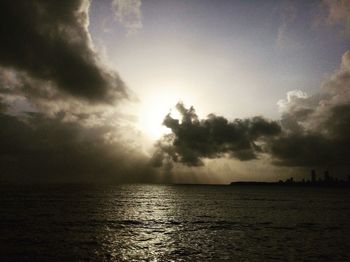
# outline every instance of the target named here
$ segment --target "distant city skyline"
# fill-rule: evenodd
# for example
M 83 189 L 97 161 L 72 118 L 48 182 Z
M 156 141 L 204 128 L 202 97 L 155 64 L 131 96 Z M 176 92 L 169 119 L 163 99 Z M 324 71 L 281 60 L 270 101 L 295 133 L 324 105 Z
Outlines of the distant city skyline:
M 234 181 L 230 183 L 230 185 L 237 186 L 270 186 L 268 185 L 275 186 L 283 186 L 306 187 L 350 187 L 350 176 L 349 174 L 346 180 L 340 179 L 336 176 L 330 175 L 328 170 L 325 171 L 323 177 L 318 177 L 317 179 L 316 171 L 313 169 L 311 172 L 309 180 L 304 178 L 298 181 L 294 180 L 294 177 L 287 178 L 285 181 L 281 180 L 271 182 L 263 181 L 257 182 L 259 181 Z

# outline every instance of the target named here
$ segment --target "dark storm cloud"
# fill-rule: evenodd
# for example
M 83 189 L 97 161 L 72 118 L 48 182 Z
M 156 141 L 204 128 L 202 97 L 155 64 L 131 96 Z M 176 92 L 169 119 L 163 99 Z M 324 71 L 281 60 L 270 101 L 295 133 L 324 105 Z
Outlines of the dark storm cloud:
M 0 97 L 0 113 L 4 112 L 5 110 L 6 112 L 7 107 L 3 102 L 2 104 L 2 100 Z
M 41 83 L 67 94 L 93 102 L 105 102 L 110 103 L 119 98 L 126 97 L 126 89 L 124 84 L 117 74 L 106 68 L 101 62 L 93 49 L 89 33 L 87 28 L 89 20 L 88 15 L 89 1 L 79 0 L 66 0 L 58 1 L 36 0 L 32 1 L 22 0 L 2 0 L 0 4 L 0 66 L 14 70 L 30 78 L 41 80 Z M 37 85 L 23 85 L 23 92 L 32 94 L 36 91 L 38 97 L 47 95 Z
M 350 53 L 346 52 L 343 56 L 341 66 L 323 85 L 321 92 L 309 97 L 300 91 L 294 91 L 289 93 L 287 99 L 279 103 L 283 111 L 281 123 L 283 128 L 283 135 L 278 138 L 271 141 L 270 146 L 271 154 L 274 159 L 274 163 L 278 165 L 299 166 L 350 166 L 350 71 Z
M 322 119 L 322 123 L 319 124 L 319 130 L 310 130 L 300 129 L 296 132 L 288 133 L 274 140 L 271 144 L 271 155 L 275 158 L 274 163 L 278 165 L 289 166 L 346 166 L 350 165 L 350 124 L 350 104 L 331 107 L 331 108 L 326 119 Z
M 205 119 L 199 120 L 193 108 L 187 109 L 181 103 L 176 106 L 181 115 L 182 120 L 174 119 L 168 114 L 164 121 L 164 125 L 171 129 L 171 133 L 165 136 L 156 145 L 157 149 L 153 158 L 153 165 L 158 166 L 166 165 L 170 169 L 175 161 L 190 166 L 203 165 L 202 159 L 206 158 L 229 157 L 241 160 L 248 160 L 257 159 L 260 153 L 265 153 L 271 160 L 274 165 L 284 166 L 315 167 L 323 167 L 350 166 L 350 51 L 344 53 L 340 67 L 323 84 L 320 92 L 311 96 L 299 90 L 288 92 L 287 99 L 278 102 L 282 115 L 281 119 L 277 122 L 267 120 L 261 117 L 257 117 L 246 119 L 237 119 L 231 122 L 220 116 L 210 115 Z
M 164 136 L 162 140 L 157 143 L 157 150 L 153 158 L 153 162 L 155 166 L 159 166 L 173 162 L 179 162 L 189 166 L 196 166 L 203 165 L 201 158 L 216 158 L 226 155 L 243 161 L 248 160 L 256 159 L 262 150 L 263 142 L 279 134 L 281 130 L 279 125 L 273 121 L 269 121 L 261 117 L 257 117 L 246 119 L 237 119 L 231 122 L 223 117 L 211 114 L 206 119 L 200 120 L 197 116 L 193 107 L 187 109 L 182 103 L 178 103 L 176 107 L 181 115 L 181 121 L 173 118 L 168 114 L 164 120 L 164 125 L 172 130 L 172 134 Z
M 107 182 L 155 181 L 155 175 L 148 163 L 149 159 L 135 146 L 131 145 L 133 141 L 121 137 L 124 131 L 121 122 L 122 116 L 113 106 L 118 99 L 127 97 L 126 88 L 116 72 L 111 71 L 102 63 L 94 50 L 88 29 L 89 20 L 88 15 L 89 1 L 77 0 L 48 1 L 44 0 L 21 0 L 11 1 L 0 1 L 0 32 L 1 36 L 0 47 L 0 182 Z
M 115 141 L 109 134 L 113 132 L 114 128 L 110 126 L 90 127 L 84 127 L 77 123 L 63 121 L 63 115 L 59 115 L 54 118 L 48 118 L 41 114 L 33 113 L 20 117 L 12 116 L 0 113 L 0 182 L 98 182 L 107 183 L 111 182 L 154 181 L 151 170 L 148 166 L 146 157 L 120 142 Z

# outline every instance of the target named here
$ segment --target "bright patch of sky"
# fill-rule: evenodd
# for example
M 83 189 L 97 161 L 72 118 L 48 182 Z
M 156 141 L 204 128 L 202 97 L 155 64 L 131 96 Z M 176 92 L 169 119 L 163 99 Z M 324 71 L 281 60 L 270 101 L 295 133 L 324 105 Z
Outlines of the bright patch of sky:
M 309 94 L 317 92 L 323 80 L 338 67 L 342 55 L 349 47 L 349 38 L 340 32 L 339 25 L 330 25 L 326 20 L 328 10 L 318 1 L 241 1 L 159 0 L 131 1 L 131 10 L 125 10 L 129 24 L 122 23 L 120 18 L 123 14 L 116 15 L 116 6 L 110 0 L 92 1 L 89 29 L 95 45 L 108 62 L 116 69 L 129 87 L 138 97 L 140 102 L 129 110 L 138 116 L 141 127 L 147 129 L 150 136 L 154 138 L 159 135 L 162 118 L 179 99 L 195 107 L 201 117 L 211 113 L 225 116 L 231 119 L 256 115 L 278 118 L 277 101 L 286 97 L 287 91 L 299 89 Z

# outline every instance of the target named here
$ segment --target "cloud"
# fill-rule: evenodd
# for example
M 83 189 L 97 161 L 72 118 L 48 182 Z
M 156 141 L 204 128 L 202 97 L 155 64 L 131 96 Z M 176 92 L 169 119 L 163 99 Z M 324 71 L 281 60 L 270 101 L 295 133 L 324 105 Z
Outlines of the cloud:
M 278 165 L 299 166 L 346 166 L 350 165 L 350 136 L 349 138 L 350 128 L 350 52 L 346 51 L 342 57 L 342 61 L 340 66 L 327 81 L 323 82 L 321 92 L 311 96 L 308 96 L 300 91 L 296 91 L 289 93 L 287 99 L 279 103 L 282 113 L 281 123 L 283 132 L 281 136 L 272 140 L 270 144 L 271 154 L 274 159 L 274 163 Z
M 328 18 L 328 22 L 331 24 L 335 24 L 341 22 L 341 23 L 345 22 L 349 19 L 350 11 L 350 1 L 348 0 L 323 0 L 323 4 L 327 6 L 329 10 Z
M 16 112 L 20 113 L 22 111 L 41 112 L 48 116 L 54 117 L 57 113 L 65 112 L 65 118 L 75 119 L 81 115 L 90 115 L 91 118 L 98 114 L 100 119 L 103 116 L 114 116 L 116 120 L 118 108 L 115 104 L 107 104 L 102 101 L 92 103 L 91 101 L 78 97 L 65 94 L 51 84 L 45 81 L 31 77 L 28 74 L 19 72 L 16 70 L 0 67 L 0 97 L 5 105 L 7 106 L 8 112 Z
M 88 31 L 89 18 L 88 13 L 90 2 L 82 0 L 60 1 L 6 1 L 0 1 L 0 33 L 2 37 L 0 44 L 0 182 L 42 182 L 99 182 L 103 183 L 122 182 L 155 182 L 158 178 L 153 168 L 149 166 L 149 159 L 138 146 L 137 137 L 130 137 L 133 131 L 130 127 L 132 120 L 118 111 L 117 105 L 121 106 L 123 102 L 130 100 L 130 94 L 123 82 L 116 72 L 109 69 L 101 60 L 95 50 Z
M 156 145 L 157 149 L 153 158 L 153 163 L 155 166 L 170 165 L 174 162 L 178 162 L 190 166 L 198 166 L 203 165 L 202 158 L 217 158 L 225 156 L 238 159 L 242 161 L 257 159 L 259 154 L 263 151 L 264 141 L 269 139 L 279 134 L 281 130 L 279 124 L 273 121 L 269 121 L 261 117 L 255 117 L 247 119 L 237 119 L 230 122 L 226 118 L 212 114 L 205 119 L 200 120 L 196 114 L 193 107 L 187 109 L 181 102 L 175 106 L 181 115 L 181 119 L 174 119 L 169 113 L 165 118 L 163 124 L 170 129 L 172 133 L 164 136 Z
M 87 127 L 75 122 L 64 121 L 64 115 L 60 114 L 53 118 L 49 118 L 39 113 L 32 113 L 19 117 L 0 113 L 0 121 L 1 125 L 0 138 L 0 181 L 25 183 L 40 182 L 91 182 L 110 183 L 114 182 L 155 181 L 156 177 L 153 171 L 148 165 L 148 158 L 140 153 L 137 149 L 133 149 L 120 139 L 116 140 L 115 127 L 110 125 Z
M 90 2 L 86 0 L 58 1 L 14 1 L 6 0 L 0 2 L 0 33 L 3 37 L 0 42 L 0 67 L 15 71 L 18 79 L 26 79 L 22 85 L 22 93 L 26 94 L 30 93 L 39 97 L 51 95 L 60 96 L 72 96 L 93 103 L 113 103 L 117 100 L 127 97 L 127 89 L 117 73 L 107 68 L 100 60 L 93 47 L 88 29 L 89 20 L 88 13 Z
M 335 26 L 340 26 L 344 35 L 349 36 L 350 34 L 350 0 L 323 0 L 322 3 L 323 7 L 325 8 L 327 13 L 325 17 L 324 16 L 324 20 L 328 25 Z
M 181 103 L 177 104 L 177 109 L 181 115 L 181 119 L 175 119 L 169 113 L 164 120 L 164 125 L 170 129 L 171 133 L 164 136 L 156 145 L 157 149 L 153 157 L 153 164 L 158 167 L 166 165 L 168 169 L 172 168 L 174 163 L 181 163 L 188 166 L 198 166 L 203 165 L 203 159 L 208 159 L 224 157 L 237 159 L 243 161 L 259 159 L 259 155 L 263 154 L 276 166 L 315 167 L 341 167 L 350 165 L 350 60 L 350 52 L 348 51 L 343 54 L 340 67 L 323 84 L 319 93 L 310 96 L 300 90 L 291 91 L 286 94 L 288 98 L 278 101 L 282 118 L 278 121 L 272 121 L 259 117 L 230 121 L 223 117 L 211 114 L 205 119 L 199 119 L 193 107 L 187 108 Z
M 142 23 L 141 4 L 141 0 L 113 0 L 112 3 L 112 8 L 115 14 L 116 19 L 127 29 L 128 34 L 131 34 L 136 32 L 143 27 Z
M 0 113 L 2 113 L 6 111 L 7 109 L 7 105 L 3 103 L 3 100 L 0 96 Z

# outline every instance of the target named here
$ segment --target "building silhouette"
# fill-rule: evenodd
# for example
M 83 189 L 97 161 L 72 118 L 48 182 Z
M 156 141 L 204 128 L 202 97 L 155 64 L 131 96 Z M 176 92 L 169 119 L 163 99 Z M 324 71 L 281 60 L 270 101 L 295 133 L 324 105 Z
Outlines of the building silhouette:
M 311 171 L 311 182 L 314 183 L 316 182 L 316 172 L 313 168 Z
M 253 186 L 259 185 L 272 186 L 276 185 L 283 186 L 291 186 L 296 187 L 300 186 L 305 187 L 345 187 L 350 188 L 350 175 L 348 175 L 346 180 L 341 179 L 335 176 L 331 176 L 329 171 L 328 170 L 324 171 L 324 176 L 322 180 L 322 177 L 317 178 L 315 169 L 312 169 L 310 173 L 311 177 L 311 180 L 307 180 L 303 179 L 299 181 L 295 181 L 293 177 L 288 178 L 285 181 L 281 180 L 277 181 L 279 182 L 266 182 L 248 181 L 244 181 L 232 182 L 231 185 L 238 185 L 242 186 L 247 185 L 255 185 Z
M 327 169 L 324 173 L 324 182 L 327 182 L 325 183 L 331 182 L 331 179 L 332 181 L 330 174 L 329 176 L 329 172 Z

